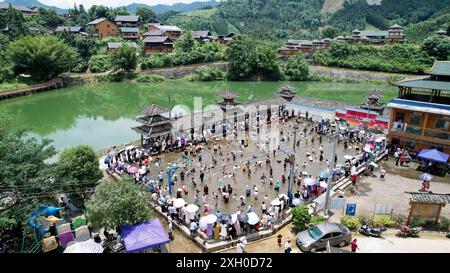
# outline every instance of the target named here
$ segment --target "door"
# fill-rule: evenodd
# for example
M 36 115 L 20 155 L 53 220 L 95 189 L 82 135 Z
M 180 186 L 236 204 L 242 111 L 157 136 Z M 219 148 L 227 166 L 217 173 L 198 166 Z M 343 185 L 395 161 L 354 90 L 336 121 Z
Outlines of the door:
M 332 236 L 332 233 L 331 233 L 324 235 L 322 238 L 317 241 L 317 243 L 316 248 L 319 249 L 326 248 L 328 240 L 330 240 Z
M 343 238 L 342 237 L 342 233 L 340 232 L 333 232 L 330 241 L 330 245 L 332 246 L 336 246 L 340 244 L 341 243 Z

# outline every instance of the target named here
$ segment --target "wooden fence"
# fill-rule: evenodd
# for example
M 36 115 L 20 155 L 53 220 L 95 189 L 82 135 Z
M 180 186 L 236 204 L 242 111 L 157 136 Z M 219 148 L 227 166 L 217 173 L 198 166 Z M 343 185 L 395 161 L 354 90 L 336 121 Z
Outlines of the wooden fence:
M 61 78 L 57 77 L 47 82 L 39 84 L 29 86 L 25 88 L 8 91 L 4 92 L 0 92 L 0 100 L 2 100 L 18 96 L 27 95 L 33 93 L 40 92 L 45 90 L 54 89 L 61 87 L 63 87 L 63 82 Z

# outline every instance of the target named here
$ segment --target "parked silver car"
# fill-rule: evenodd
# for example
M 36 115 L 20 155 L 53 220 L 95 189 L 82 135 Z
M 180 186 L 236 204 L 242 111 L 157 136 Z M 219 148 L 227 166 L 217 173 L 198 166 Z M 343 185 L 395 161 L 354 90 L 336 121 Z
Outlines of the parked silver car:
M 323 223 L 314 226 L 306 230 L 299 232 L 296 237 L 296 244 L 302 251 L 307 252 L 315 252 L 316 250 L 326 248 L 329 240 L 331 246 L 337 246 L 342 247 L 348 245 L 351 241 L 351 233 L 349 229 L 342 224 L 332 223 Z

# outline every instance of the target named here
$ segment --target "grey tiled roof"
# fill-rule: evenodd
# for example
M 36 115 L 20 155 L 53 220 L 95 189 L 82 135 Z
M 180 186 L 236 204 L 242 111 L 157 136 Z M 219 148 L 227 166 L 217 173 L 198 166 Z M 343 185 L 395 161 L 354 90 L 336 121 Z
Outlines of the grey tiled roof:
M 429 204 L 446 204 L 450 203 L 450 193 L 446 194 L 434 193 L 429 192 L 425 193 L 417 192 L 405 192 L 411 194 L 411 201 L 416 203 Z

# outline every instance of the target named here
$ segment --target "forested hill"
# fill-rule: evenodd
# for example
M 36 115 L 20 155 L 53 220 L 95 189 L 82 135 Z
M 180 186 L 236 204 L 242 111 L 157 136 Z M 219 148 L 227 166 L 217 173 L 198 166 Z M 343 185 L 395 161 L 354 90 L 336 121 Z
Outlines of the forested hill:
M 428 28 L 431 33 L 439 28 L 448 28 L 450 25 L 450 0 L 409 0 L 405 1 L 393 0 L 382 0 L 380 5 L 368 5 L 366 0 L 356 0 L 350 1 L 344 2 L 343 8 L 334 13 L 327 23 L 346 31 L 350 31 L 356 28 L 363 29 L 369 24 L 380 29 L 386 29 L 391 25 L 395 23 L 406 27 L 407 35 L 414 40 L 420 40 L 426 37 L 422 37 L 421 33 L 425 30 L 427 33 L 427 29 L 421 29 L 420 26 L 423 28 Z M 408 29 L 414 29 L 408 33 Z
M 289 38 L 319 38 L 324 36 L 322 32 L 323 28 L 330 27 L 335 28 L 334 35 L 345 35 L 355 28 L 362 29 L 386 29 L 391 25 L 396 23 L 404 26 L 408 35 L 413 34 L 412 40 L 418 40 L 422 39 L 440 28 L 450 28 L 450 0 L 381 0 L 381 5 L 370 5 L 375 1 L 359 0 L 341 0 L 335 5 L 330 5 L 330 1 L 324 0 L 228 0 L 221 3 L 212 11 L 204 11 L 208 14 L 203 17 L 200 11 L 194 16 L 186 16 L 179 14 L 169 18 L 168 22 L 176 23 L 181 27 L 189 29 L 209 29 L 219 34 L 223 34 L 229 31 L 235 31 L 247 34 L 256 38 L 277 40 Z

